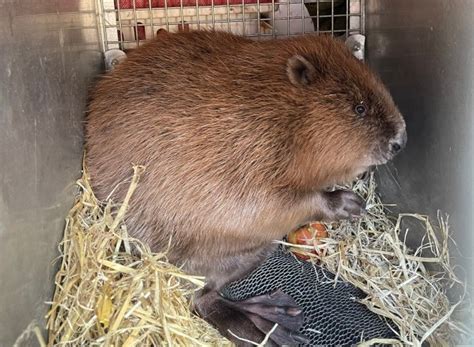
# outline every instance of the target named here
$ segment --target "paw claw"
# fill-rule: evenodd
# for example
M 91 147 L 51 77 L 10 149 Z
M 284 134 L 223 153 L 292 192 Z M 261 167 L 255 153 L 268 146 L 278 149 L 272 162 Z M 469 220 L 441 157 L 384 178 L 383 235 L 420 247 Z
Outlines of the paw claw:
M 294 307 L 286 309 L 286 314 L 294 317 L 295 316 L 296 316 L 302 313 L 302 309 L 296 308 L 292 308 Z
M 290 332 L 290 338 L 291 338 L 297 342 L 300 343 L 305 344 L 309 344 L 311 343 L 310 339 L 309 339 L 305 336 L 301 334 L 293 332 Z

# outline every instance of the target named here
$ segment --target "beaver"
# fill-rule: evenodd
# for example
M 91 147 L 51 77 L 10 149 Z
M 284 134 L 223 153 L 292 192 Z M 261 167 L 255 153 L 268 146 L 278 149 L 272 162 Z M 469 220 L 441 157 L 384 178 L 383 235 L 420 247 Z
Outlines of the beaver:
M 301 310 L 280 291 L 234 305 L 219 296 L 219 288 L 233 280 L 240 278 L 260 264 L 275 247 L 271 240 L 280 239 L 290 231 L 312 220 L 337 220 L 356 216 L 364 212 L 363 200 L 350 191 L 326 189 L 334 184 L 348 182 L 372 166 L 386 163 L 406 145 L 405 121 L 379 78 L 352 55 L 342 42 L 329 36 L 306 36 L 258 41 L 219 31 L 193 31 L 162 35 L 132 52 L 126 60 L 99 81 L 91 93 L 85 129 L 86 163 L 93 188 L 100 199 L 105 199 L 115 186 L 111 199 L 118 201 L 124 198 L 127 187 L 120 183 L 131 177 L 131 163 L 146 166 L 146 170 L 131 201 L 126 221 L 130 234 L 149 244 L 154 251 L 167 249 L 170 261 L 194 274 L 206 276 L 207 285 L 196 301 L 196 310 L 226 334 L 229 328 L 247 338 L 256 338 L 273 327 L 268 322 L 280 322 L 273 343 L 293 343 L 304 341 L 304 337 L 294 333 L 301 322 Z

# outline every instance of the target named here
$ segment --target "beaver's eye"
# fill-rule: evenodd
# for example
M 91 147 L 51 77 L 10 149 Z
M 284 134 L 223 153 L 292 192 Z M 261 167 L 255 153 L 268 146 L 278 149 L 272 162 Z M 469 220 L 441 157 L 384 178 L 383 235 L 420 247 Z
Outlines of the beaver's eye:
M 361 104 L 360 104 L 355 107 L 355 111 L 357 115 L 362 117 L 365 116 L 367 109 L 366 111 L 366 106 Z

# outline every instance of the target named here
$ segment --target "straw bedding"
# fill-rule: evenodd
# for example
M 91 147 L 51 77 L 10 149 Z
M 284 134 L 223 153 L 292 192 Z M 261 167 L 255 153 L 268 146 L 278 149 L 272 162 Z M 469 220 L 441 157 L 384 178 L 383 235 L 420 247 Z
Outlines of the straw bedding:
M 398 329 L 399 340 L 389 342 L 393 344 L 420 346 L 425 341 L 435 346 L 459 344 L 471 334 L 468 329 L 459 319 L 455 319 L 453 313 L 457 310 L 465 318 L 472 313 L 466 299 L 466 289 L 464 283 L 456 276 L 450 253 L 450 246 L 456 247 L 450 236 L 448 219 L 439 214 L 437 224 L 433 224 L 428 216 L 419 214 L 406 213 L 390 218 L 387 210 L 390 206 L 382 204 L 376 192 L 376 185 L 373 172 L 366 180 L 359 180 L 350 186 L 338 188 L 350 188 L 366 200 L 368 213 L 355 221 L 347 221 L 326 224 L 329 237 L 324 239 L 315 238 L 312 246 L 290 246 L 300 248 L 299 252 L 309 250 L 304 254 L 336 275 L 336 280 L 341 279 L 349 282 L 369 295 L 362 302 L 372 311 L 393 321 Z M 404 241 L 411 230 L 403 228 L 403 222 L 409 219 L 413 219 L 419 222 L 423 233 L 421 244 L 415 249 L 408 248 Z M 455 300 L 449 299 L 449 293 L 454 293 Z
M 204 285 L 203 278 L 187 275 L 167 261 L 165 253 L 152 253 L 147 246 L 127 235 L 126 226 L 122 223 L 128 203 L 138 183 L 143 167 L 134 167 L 134 174 L 125 200 L 120 206 L 109 203 L 103 205 L 95 198 L 86 175 L 77 183 L 82 191 L 67 218 L 64 239 L 60 246 L 61 250 L 61 265 L 56 277 L 56 289 L 48 315 L 49 345 L 130 346 L 162 345 L 175 346 L 221 346 L 230 344 L 204 321 L 191 313 L 190 307 L 193 294 Z
M 75 204 L 67 217 L 64 238 L 60 246 L 60 267 L 55 279 L 56 289 L 47 315 L 48 345 L 131 346 L 163 345 L 168 346 L 222 346 L 231 345 L 219 333 L 191 311 L 193 294 L 204 285 L 204 278 L 187 274 L 167 261 L 166 253 L 154 253 L 144 244 L 128 236 L 126 226 L 122 221 L 144 168 L 136 165 L 126 199 L 119 204 L 99 202 L 94 195 L 85 172 L 77 184 L 80 190 Z M 369 213 L 356 221 L 327 224 L 329 237 L 319 241 L 313 246 L 297 246 L 303 248 L 317 248 L 317 254 L 311 254 L 312 259 L 337 275 L 336 279 L 350 282 L 369 294 L 363 302 L 373 311 L 392 320 L 399 328 L 399 339 L 388 343 L 420 345 L 424 340 L 436 345 L 452 345 L 469 333 L 466 327 L 454 317 L 453 313 L 463 307 L 464 285 L 454 274 L 448 247 L 450 240 L 447 220 L 439 216 L 439 228 L 434 227 L 428 217 L 416 214 L 402 214 L 394 219 L 388 217 L 386 209 L 375 192 L 375 183 L 372 177 L 356 182 L 351 188 L 367 200 Z M 406 232 L 402 227 L 402 220 L 414 218 L 424 224 L 425 236 L 419 248 L 411 250 L 402 242 Z M 448 299 L 447 290 L 456 286 L 460 294 L 454 302 Z M 435 265 L 436 271 L 427 271 L 427 263 Z

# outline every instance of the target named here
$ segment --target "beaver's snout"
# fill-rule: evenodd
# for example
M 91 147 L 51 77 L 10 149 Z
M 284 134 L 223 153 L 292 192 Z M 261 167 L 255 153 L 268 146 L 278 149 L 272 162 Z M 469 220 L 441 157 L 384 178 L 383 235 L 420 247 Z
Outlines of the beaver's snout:
M 407 141 L 407 134 L 406 129 L 403 129 L 399 134 L 391 140 L 389 142 L 389 151 L 392 157 L 394 156 L 404 149 L 406 145 Z
M 407 133 L 404 126 L 391 138 L 389 138 L 384 141 L 375 144 L 375 148 L 374 155 L 372 160 L 368 166 L 373 165 L 381 165 L 386 163 L 391 160 L 400 152 L 405 148 L 407 141 Z

